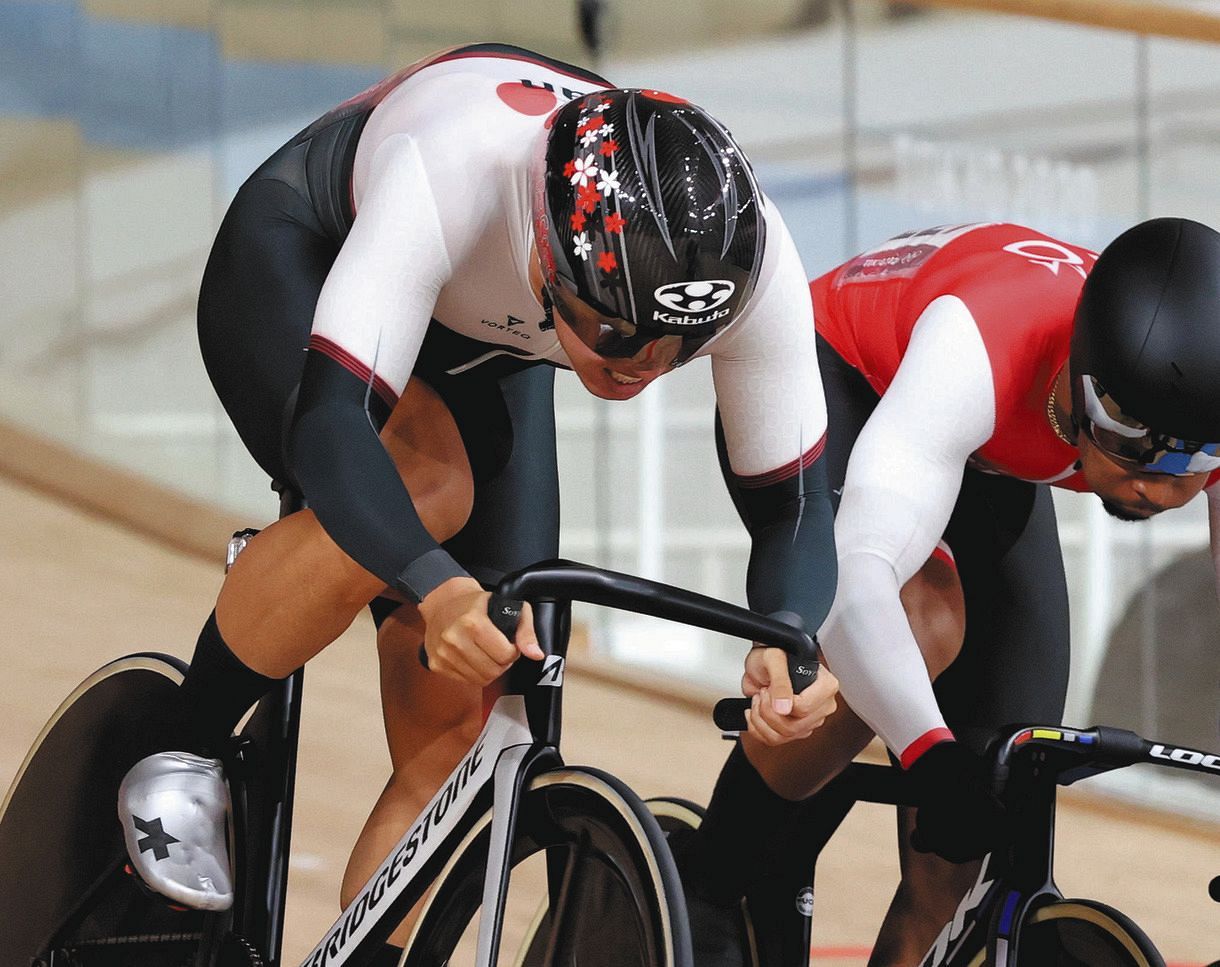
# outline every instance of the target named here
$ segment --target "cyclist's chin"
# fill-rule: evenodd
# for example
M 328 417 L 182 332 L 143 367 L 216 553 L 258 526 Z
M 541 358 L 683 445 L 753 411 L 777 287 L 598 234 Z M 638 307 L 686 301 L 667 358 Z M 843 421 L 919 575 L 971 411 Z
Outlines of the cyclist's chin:
M 624 380 L 624 376 L 599 363 L 595 365 L 582 366 L 576 371 L 586 389 L 592 394 L 602 399 L 611 400 L 626 400 L 635 397 L 661 373 L 653 373 L 639 378 L 629 377 L 625 379 L 638 379 L 633 382 Z
M 1105 498 L 1099 495 L 1104 509 L 1111 516 L 1121 521 L 1128 522 L 1138 522 L 1150 519 L 1159 511 L 1142 508 L 1131 507 Z

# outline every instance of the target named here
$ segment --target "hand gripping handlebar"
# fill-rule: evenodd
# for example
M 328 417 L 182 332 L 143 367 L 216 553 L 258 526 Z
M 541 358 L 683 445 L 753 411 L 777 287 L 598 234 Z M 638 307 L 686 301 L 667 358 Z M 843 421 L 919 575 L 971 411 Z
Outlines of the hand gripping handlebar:
M 813 638 L 799 627 L 796 615 L 766 616 L 704 595 L 630 575 L 561 560 L 532 565 L 506 577 L 498 584 L 489 604 L 489 615 L 507 635 L 515 628 L 520 601 L 584 602 L 669 620 L 783 649 L 789 656 L 789 671 L 795 693 L 799 693 L 817 678 L 817 646 Z M 744 715 L 749 699 L 722 699 L 713 715 L 717 725 L 729 732 L 745 729 Z

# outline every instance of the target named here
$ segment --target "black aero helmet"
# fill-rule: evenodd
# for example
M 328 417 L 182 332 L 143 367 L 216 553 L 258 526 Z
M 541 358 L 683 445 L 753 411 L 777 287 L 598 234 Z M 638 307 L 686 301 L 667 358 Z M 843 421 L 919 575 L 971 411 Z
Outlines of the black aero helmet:
M 1106 452 L 1145 471 L 1178 474 L 1204 472 L 1220 468 L 1220 375 L 1220 233 L 1186 218 L 1157 218 L 1137 225 L 1118 236 L 1099 256 L 1084 285 L 1075 316 L 1070 354 L 1074 415 L 1078 425 Z
M 673 364 L 681 363 L 732 322 L 751 297 L 761 266 L 766 234 L 761 195 L 748 162 L 728 131 L 705 111 L 684 100 L 652 90 L 611 89 L 574 99 L 554 113 L 536 162 L 532 189 L 535 241 L 544 277 L 546 302 L 573 296 L 605 318 L 595 332 L 577 332 L 597 353 L 630 358 L 658 337 L 675 336 L 681 339 Z

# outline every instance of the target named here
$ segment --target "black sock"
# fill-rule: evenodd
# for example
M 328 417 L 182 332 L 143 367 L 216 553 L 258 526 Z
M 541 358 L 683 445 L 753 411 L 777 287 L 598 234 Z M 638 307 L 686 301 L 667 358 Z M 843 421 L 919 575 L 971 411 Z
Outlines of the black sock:
M 395 946 L 390 944 L 386 944 L 370 963 L 368 967 L 398 967 L 404 948 Z
M 181 687 L 182 750 L 216 756 L 248 709 L 280 681 L 261 675 L 248 667 L 230 650 L 219 632 L 214 610 L 201 631 L 189 670 Z
M 789 843 L 801 810 L 801 803 L 788 800 L 772 791 L 749 761 L 738 742 L 722 769 L 704 818 L 691 845 L 691 855 L 685 858 L 685 873 L 699 881 L 691 884 L 706 898 L 719 904 L 729 904 L 740 898 L 752 880 L 768 874 L 776 864 L 786 858 L 785 844 Z

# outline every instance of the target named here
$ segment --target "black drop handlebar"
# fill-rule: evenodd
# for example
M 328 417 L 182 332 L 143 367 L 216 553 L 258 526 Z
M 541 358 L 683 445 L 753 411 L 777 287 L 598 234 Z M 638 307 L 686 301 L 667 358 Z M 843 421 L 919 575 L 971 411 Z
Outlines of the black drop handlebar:
M 810 635 L 792 625 L 704 595 L 634 576 L 557 559 L 530 566 L 505 577 L 496 587 L 496 594 L 503 598 L 525 601 L 578 601 L 665 619 L 774 646 L 808 661 L 816 661 L 816 648 Z
M 502 579 L 493 592 L 488 612 L 498 628 L 511 638 L 520 616 L 520 601 L 584 602 L 665 619 L 779 648 L 787 652 L 794 690 L 798 693 L 816 679 L 817 641 L 795 624 L 667 584 L 563 560 L 556 560 L 529 566 Z M 991 752 L 995 793 L 1005 799 L 1010 771 L 1023 755 L 1052 755 L 1052 761 L 1044 761 L 1041 770 L 1049 781 L 1059 785 L 1141 762 L 1220 776 L 1220 755 L 1153 742 L 1127 730 L 1101 726 L 1082 730 L 1056 725 L 1015 728 L 1000 735 Z M 914 805 L 913 791 L 900 769 L 855 763 L 848 768 L 850 788 L 860 800 Z M 743 731 L 748 699 L 725 699 L 717 704 L 714 721 L 727 731 Z
M 520 612 L 517 601 L 583 602 L 669 620 L 783 649 L 789 656 L 789 674 L 797 694 L 817 679 L 817 642 L 797 624 L 799 617 L 786 615 L 787 621 L 765 615 L 684 589 L 630 575 L 562 560 L 533 564 L 500 580 L 489 604 L 489 614 L 500 630 L 511 636 Z M 729 732 L 745 729 L 744 710 L 749 707 L 749 699 L 733 698 L 719 702 L 713 715 L 717 725 Z

